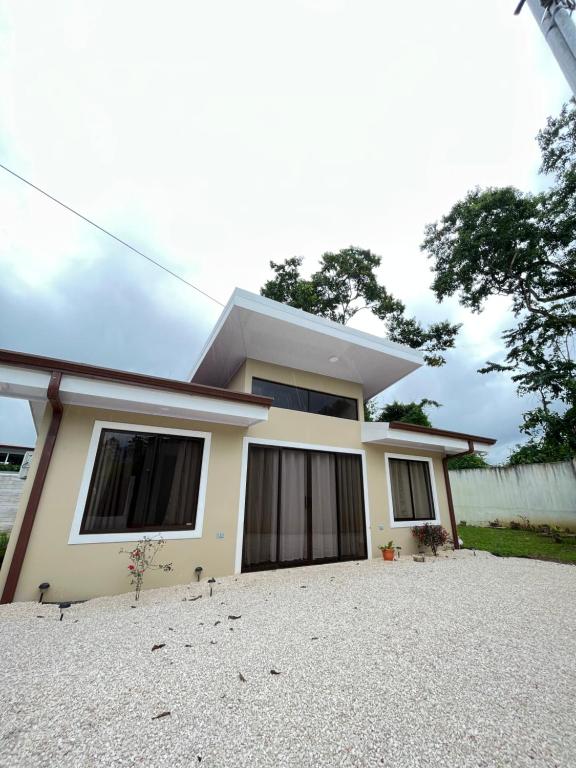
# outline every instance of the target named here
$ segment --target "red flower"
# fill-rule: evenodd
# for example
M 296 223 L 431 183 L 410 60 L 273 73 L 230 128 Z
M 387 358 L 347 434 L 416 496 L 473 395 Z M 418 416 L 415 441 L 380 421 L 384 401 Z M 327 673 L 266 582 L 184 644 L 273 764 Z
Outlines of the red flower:
M 128 568 L 130 570 L 134 570 L 134 565 L 129 565 Z

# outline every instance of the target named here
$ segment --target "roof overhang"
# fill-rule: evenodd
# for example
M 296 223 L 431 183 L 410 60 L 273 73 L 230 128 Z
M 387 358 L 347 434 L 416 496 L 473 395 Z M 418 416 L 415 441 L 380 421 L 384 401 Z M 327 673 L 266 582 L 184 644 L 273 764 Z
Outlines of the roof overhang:
M 469 451 L 472 446 L 474 451 L 485 450 L 496 442 L 492 439 L 445 430 L 429 428 L 395 422 L 363 422 L 362 427 L 362 443 L 383 445 L 392 448 L 408 448 L 438 452 L 449 456 Z
M 130 374 L 126 374 L 126 381 L 108 380 L 103 374 L 97 377 L 63 372 L 59 392 L 62 404 L 121 411 L 226 424 L 244 427 L 268 420 L 268 406 L 264 399 L 251 398 L 240 393 L 218 391 L 218 397 L 194 392 L 194 386 L 183 382 L 173 382 L 177 389 L 171 390 L 168 382 L 166 388 L 130 382 Z M 47 392 L 50 379 L 50 371 L 4 364 L 0 362 L 0 396 L 29 400 L 33 414 L 40 417 L 47 399 Z
M 361 384 L 365 400 L 369 399 L 422 365 L 424 360 L 418 351 L 237 288 L 221 315 L 190 376 L 193 382 L 223 387 L 227 385 L 241 365 L 247 358 L 315 373 Z

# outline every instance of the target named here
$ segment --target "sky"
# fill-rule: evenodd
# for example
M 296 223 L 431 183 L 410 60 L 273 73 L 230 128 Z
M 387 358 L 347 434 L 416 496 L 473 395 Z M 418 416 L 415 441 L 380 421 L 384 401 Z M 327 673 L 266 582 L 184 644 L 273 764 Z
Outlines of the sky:
M 0 2 L 0 161 L 225 303 L 235 286 L 256 292 L 271 275 L 269 262 L 302 255 L 305 274 L 313 271 L 321 254 L 355 244 L 383 256 L 378 278 L 422 321 L 447 319 L 464 325 L 444 368 L 423 368 L 383 393 L 381 400 L 433 398 L 443 405 L 431 415 L 434 425 L 498 438 L 488 458 L 500 462 L 523 437 L 517 429 L 532 401 L 517 399 L 513 384 L 503 374 L 481 375 L 475 371 L 488 359 L 503 359 L 501 333 L 510 321 L 507 302 L 493 298 L 481 315 L 472 315 L 453 298 L 438 305 L 432 293 L 430 263 L 420 249 L 425 225 L 442 217 L 470 188 L 511 184 L 523 190 L 542 189 L 536 133 L 571 94 L 528 9 L 514 17 L 515 0 L 446 0 L 442 3 L 383 3 L 379 0 L 234 0 L 151 2 Z M 222 308 L 68 213 L 0 169 L 0 347 L 178 378 L 185 378 Z M 33 444 L 36 438 L 26 402 L 0 398 L 0 443 Z M 354 319 L 354 326 L 382 336 L 382 325 L 364 311 Z

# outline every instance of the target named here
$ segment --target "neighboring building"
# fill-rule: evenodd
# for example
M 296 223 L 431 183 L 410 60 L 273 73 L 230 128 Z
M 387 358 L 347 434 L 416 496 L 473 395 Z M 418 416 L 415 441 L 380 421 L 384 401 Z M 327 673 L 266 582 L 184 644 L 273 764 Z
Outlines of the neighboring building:
M 445 458 L 492 444 L 492 439 L 398 423 L 363 423 L 363 403 L 422 365 L 422 357 L 417 351 L 237 289 L 220 317 L 187 383 L 11 352 L 0 352 L 0 389 L 3 395 L 29 399 L 38 431 L 37 446 L 0 578 L 3 601 L 36 599 L 40 582 L 50 582 L 50 599 L 79 599 L 128 591 L 127 559 L 118 552 L 143 536 L 162 535 L 167 542 L 161 560 L 173 563 L 173 571 L 148 574 L 147 587 L 190 582 L 198 565 L 206 576 L 221 576 L 245 571 L 379 556 L 378 546 L 391 539 L 407 553 L 415 550 L 409 527 L 430 522 L 444 525 L 455 535 Z
M 16 467 L 19 470 L 24 460 L 26 453 L 35 450 L 31 447 L 16 446 L 4 445 L 0 445 L 0 471 L 2 471 L 2 465 L 8 465 Z

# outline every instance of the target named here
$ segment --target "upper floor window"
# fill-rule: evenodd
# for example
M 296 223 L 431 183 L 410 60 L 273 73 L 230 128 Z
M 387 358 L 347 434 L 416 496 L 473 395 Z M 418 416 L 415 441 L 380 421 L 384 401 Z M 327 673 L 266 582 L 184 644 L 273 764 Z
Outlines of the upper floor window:
M 278 383 L 254 377 L 252 381 L 252 393 L 273 398 L 273 406 L 275 407 L 354 420 L 358 420 L 358 404 L 356 399 L 321 392 L 300 387 Z

